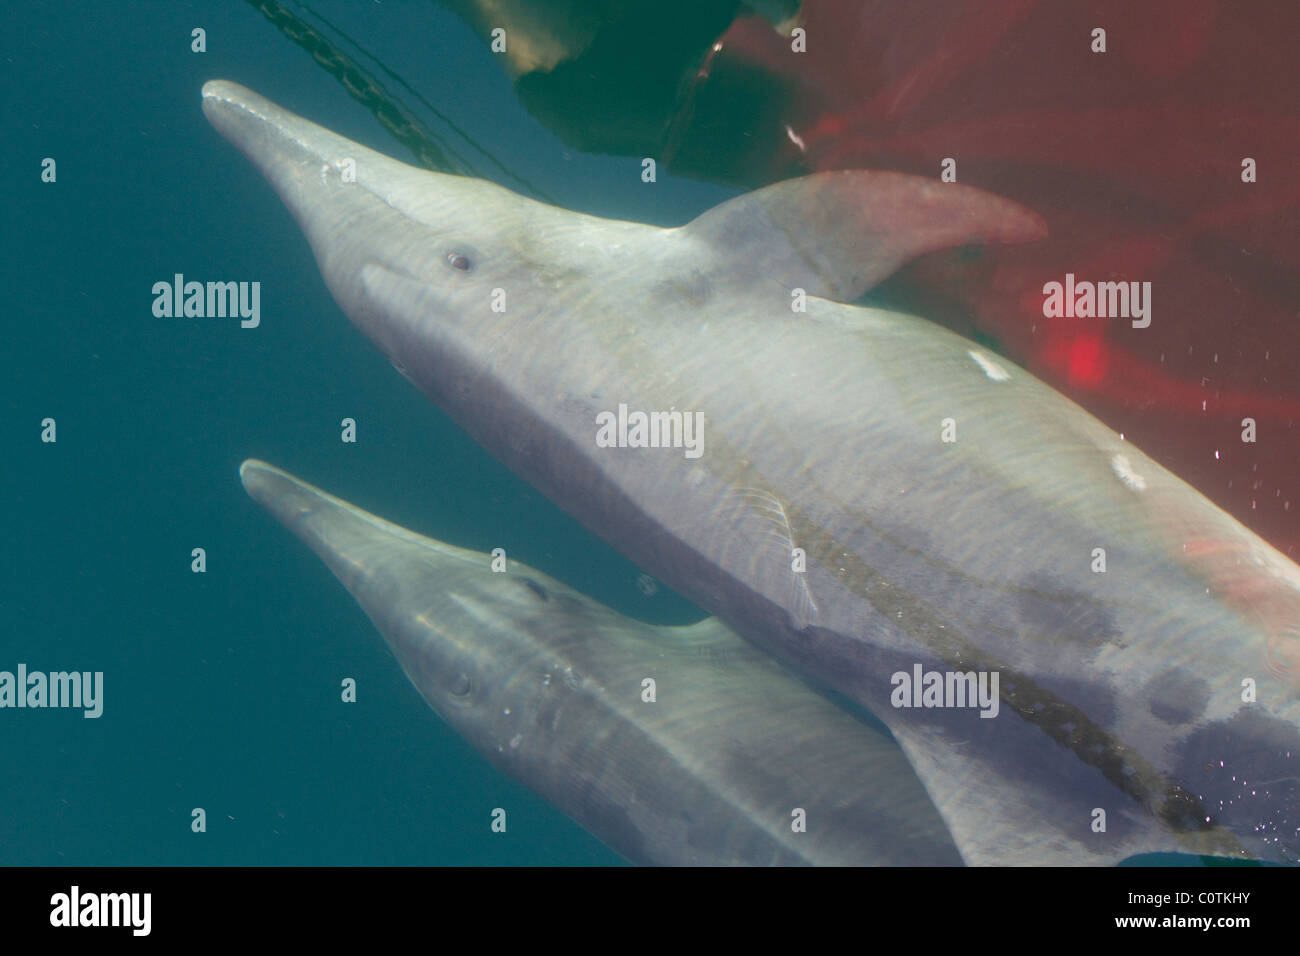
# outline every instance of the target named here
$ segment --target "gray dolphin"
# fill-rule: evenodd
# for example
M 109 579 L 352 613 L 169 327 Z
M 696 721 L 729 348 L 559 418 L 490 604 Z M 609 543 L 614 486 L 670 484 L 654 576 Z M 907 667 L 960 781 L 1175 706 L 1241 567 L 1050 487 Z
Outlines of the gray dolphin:
M 723 204 L 676 230 L 603 220 L 532 202 L 490 183 L 418 171 L 327 131 L 234 84 L 206 84 L 203 105 L 211 123 L 262 170 L 304 229 L 333 297 L 394 364 L 492 453 L 618 549 L 752 641 L 879 715 L 909 756 L 968 863 L 1107 863 L 1141 852 L 1172 850 L 1295 862 L 1300 852 L 1300 568 L 1075 404 L 1006 360 L 918 317 L 846 305 L 911 255 L 952 243 L 1033 239 L 1043 228 L 1033 214 L 976 190 L 889 173 L 826 173 L 774 185 Z M 957 674 L 997 687 L 998 710 L 963 706 Z
M 495 766 L 533 789 L 627 859 L 648 865 L 961 865 L 961 857 L 908 761 L 887 734 L 853 718 L 712 618 L 687 627 L 656 627 L 626 618 L 541 572 L 512 560 L 502 572 L 492 570 L 492 556 L 425 538 L 369 514 L 263 462 L 249 460 L 239 470 L 246 491 L 317 554 L 355 598 L 384 637 L 409 679 L 433 709 Z

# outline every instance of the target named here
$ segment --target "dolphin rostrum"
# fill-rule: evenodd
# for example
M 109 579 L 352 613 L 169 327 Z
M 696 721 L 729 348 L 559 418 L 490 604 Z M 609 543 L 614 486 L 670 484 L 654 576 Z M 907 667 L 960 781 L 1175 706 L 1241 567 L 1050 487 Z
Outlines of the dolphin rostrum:
M 840 172 L 787 181 L 726 202 L 677 229 L 603 220 L 536 203 L 489 183 L 416 170 L 321 128 L 228 81 L 203 87 L 207 118 L 260 168 L 300 223 L 334 298 L 393 363 L 494 455 L 634 561 L 771 653 L 877 714 L 907 753 L 968 863 L 1111 863 L 1138 852 L 1177 851 L 1284 861 L 1300 859 L 1300 568 L 1075 404 L 1003 358 L 921 318 L 848 304 L 910 256 L 949 244 L 1034 239 L 1043 229 L 1034 214 L 977 190 L 890 173 Z M 996 696 L 999 708 L 968 706 L 978 687 Z
M 513 559 L 502 572 L 493 570 L 493 557 L 420 536 L 337 499 L 268 464 L 249 460 L 239 470 L 246 491 L 317 554 L 355 598 L 384 637 L 411 682 L 434 710 L 494 765 L 539 793 L 624 857 L 643 864 L 961 865 L 961 857 L 906 758 L 886 733 L 855 719 L 712 618 L 687 627 L 656 627 L 629 619 Z

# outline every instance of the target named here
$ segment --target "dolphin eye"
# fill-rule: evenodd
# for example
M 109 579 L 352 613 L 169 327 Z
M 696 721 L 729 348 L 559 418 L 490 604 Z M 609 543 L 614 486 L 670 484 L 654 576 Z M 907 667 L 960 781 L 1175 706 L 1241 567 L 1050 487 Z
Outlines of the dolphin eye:
M 472 683 L 468 675 L 463 672 L 459 672 L 453 680 L 448 688 L 450 693 L 456 697 L 464 697 L 468 696 L 472 688 Z
M 541 599 L 545 601 L 549 600 L 549 593 L 544 587 L 534 580 L 530 578 L 526 577 L 519 579 Z
M 463 254 L 458 252 L 449 252 L 446 256 L 446 261 L 451 267 L 463 272 L 467 272 L 471 270 L 472 264 L 469 258 Z

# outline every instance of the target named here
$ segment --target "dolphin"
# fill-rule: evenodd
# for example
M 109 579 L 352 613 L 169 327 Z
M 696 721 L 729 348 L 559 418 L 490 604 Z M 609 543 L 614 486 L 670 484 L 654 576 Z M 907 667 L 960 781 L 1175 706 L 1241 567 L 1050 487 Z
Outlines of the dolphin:
M 825 173 L 780 183 L 730 200 L 676 229 L 605 220 L 533 202 L 491 183 L 416 170 L 321 128 L 230 82 L 210 81 L 202 91 L 207 118 L 263 172 L 302 227 L 335 301 L 401 372 L 500 460 L 620 551 L 755 644 L 880 717 L 905 751 L 969 864 L 1094 864 L 1162 850 L 1294 863 L 1300 855 L 1300 567 L 1075 404 L 1003 357 L 919 317 L 851 304 L 911 256 L 952 244 L 1037 239 L 1045 227 L 1033 213 L 972 188 L 877 171 Z M 998 708 L 968 706 L 978 683 L 997 696 Z
M 382 520 L 261 461 L 248 460 L 239 469 L 246 492 L 316 553 L 364 609 L 425 701 L 498 769 L 532 788 L 621 855 L 636 863 L 676 865 L 961 865 L 961 856 L 911 766 L 887 732 L 858 721 L 712 618 L 684 627 L 656 627 L 627 618 L 533 568 L 509 559 L 503 572 L 494 571 L 492 556 L 427 538 Z

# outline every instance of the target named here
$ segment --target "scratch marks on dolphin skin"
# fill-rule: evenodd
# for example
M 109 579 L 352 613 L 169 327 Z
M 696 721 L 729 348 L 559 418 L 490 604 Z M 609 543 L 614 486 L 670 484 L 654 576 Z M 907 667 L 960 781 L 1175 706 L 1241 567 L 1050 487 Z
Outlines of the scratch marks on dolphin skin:
M 991 380 L 998 382 L 1008 381 L 1010 377 L 1009 373 L 1000 365 L 987 356 L 975 350 L 968 350 L 967 354 L 973 359 Z
M 1269 670 L 1292 682 L 1292 686 L 1300 686 L 1300 624 L 1288 624 L 1270 628 L 1267 649 Z
M 999 698 L 1020 718 L 1042 730 L 1051 740 L 1073 752 L 1078 760 L 1100 772 L 1107 781 L 1180 834 L 1199 834 L 1198 851 L 1228 856 L 1241 855 L 1241 846 L 1231 832 L 1220 827 L 1201 801 L 1178 780 L 1167 776 L 1093 718 L 1099 705 L 1094 703 L 1090 714 L 978 646 L 952 619 L 906 587 L 893 586 L 886 576 L 833 538 L 820 524 L 804 518 L 796 508 L 783 511 L 803 546 L 826 568 L 841 568 L 840 581 L 955 671 L 998 671 L 1001 675 Z
M 1144 477 L 1134 470 L 1127 456 L 1120 454 L 1115 454 L 1111 459 L 1111 468 L 1126 486 L 1136 491 L 1144 491 L 1147 487 L 1147 483 Z
M 962 623 L 938 609 L 920 595 L 873 567 L 822 523 L 783 503 L 744 479 L 758 477 L 750 461 L 715 443 L 715 459 L 733 462 L 730 494 L 741 499 L 733 515 L 738 522 L 748 515 L 767 515 L 767 525 L 780 541 L 797 540 L 810 559 L 830 571 L 841 584 L 873 606 L 875 610 L 955 671 L 998 671 L 1001 675 L 999 698 L 1022 719 L 1043 731 L 1051 740 L 1073 752 L 1080 762 L 1097 770 L 1112 785 L 1178 832 L 1203 832 L 1197 851 L 1227 856 L 1240 855 L 1241 849 L 1233 834 L 1218 827 L 1196 798 L 1099 723 L 1114 716 L 1097 710 L 1113 710 L 1113 701 L 1093 701 L 1088 713 L 981 648 L 962 631 Z M 859 515 L 861 526 L 883 541 L 912 554 L 914 550 L 864 515 Z M 918 553 L 918 559 L 949 574 L 958 570 Z M 989 581 L 984 584 L 1006 593 L 1020 589 Z M 977 580 L 974 576 L 958 574 L 966 580 Z M 746 540 L 739 533 L 731 540 Z
M 755 551 L 761 575 L 769 579 L 786 578 L 789 583 L 790 593 L 786 606 L 795 630 L 804 630 L 814 622 L 818 609 L 808 584 L 806 574 L 792 570 L 793 551 L 797 546 L 785 507 L 775 495 L 765 490 L 751 487 L 740 487 L 728 491 L 727 498 L 731 505 L 730 520 L 740 540 L 752 542 L 756 539 L 764 546 Z
M 693 271 L 688 273 L 672 275 L 654 284 L 651 288 L 650 293 L 654 301 L 677 311 L 681 311 L 685 305 L 693 310 L 703 308 L 714 298 L 716 290 L 710 277 L 698 271 Z

